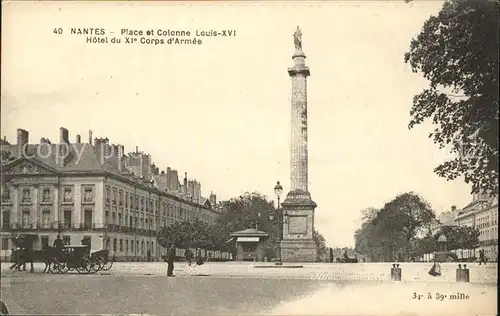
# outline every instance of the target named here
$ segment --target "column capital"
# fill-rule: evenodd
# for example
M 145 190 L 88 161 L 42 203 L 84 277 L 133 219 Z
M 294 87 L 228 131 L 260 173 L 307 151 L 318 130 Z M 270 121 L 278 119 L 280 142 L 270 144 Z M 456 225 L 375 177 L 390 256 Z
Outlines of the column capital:
M 295 77 L 293 76 L 301 75 L 306 76 L 304 77 L 310 76 L 310 72 L 309 67 L 305 66 L 296 66 L 288 68 L 288 72 L 290 77 Z

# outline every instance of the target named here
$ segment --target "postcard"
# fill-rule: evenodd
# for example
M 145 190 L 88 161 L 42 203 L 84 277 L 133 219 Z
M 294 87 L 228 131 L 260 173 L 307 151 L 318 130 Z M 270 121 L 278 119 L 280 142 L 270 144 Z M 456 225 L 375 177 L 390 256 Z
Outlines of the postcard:
M 2 2 L 1 159 L 1 315 L 136 315 L 496 315 L 498 239 L 498 2 L 485 0 L 376 0 L 322 1 L 6 1 Z

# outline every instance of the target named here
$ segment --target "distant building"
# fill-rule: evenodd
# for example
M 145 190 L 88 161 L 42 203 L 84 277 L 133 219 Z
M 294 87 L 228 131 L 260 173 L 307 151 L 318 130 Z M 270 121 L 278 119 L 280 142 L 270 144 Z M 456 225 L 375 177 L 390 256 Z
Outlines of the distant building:
M 456 221 L 457 225 L 469 226 L 478 229 L 480 233 L 479 240 L 479 248 L 475 250 L 470 250 L 463 256 L 466 257 L 478 256 L 477 250 L 483 249 L 487 258 L 491 261 L 498 261 L 498 197 L 492 197 L 482 194 L 474 194 L 472 202 L 465 206 L 462 211 L 457 214 Z
M 143 260 L 149 252 L 152 258 L 158 259 L 167 251 L 156 243 L 156 235 L 161 227 L 177 221 L 198 219 L 212 224 L 219 213 L 218 208 L 211 203 L 215 195 L 209 199 L 201 196 L 201 183 L 184 178 L 184 183 L 191 183 L 192 189 L 182 192 L 176 171 L 168 168 L 166 173 L 154 165 L 150 155 L 136 150 L 125 155 L 123 145 L 111 144 L 108 138 L 92 138 L 90 133 L 88 143 L 82 143 L 79 134 L 73 144 L 69 139 L 69 131 L 61 127 L 59 143 L 54 144 L 44 138 L 37 144 L 30 144 L 27 130 L 18 130 L 17 144 L 10 144 L 4 139 L 1 144 L 2 158 L 2 189 L 0 221 L 2 226 L 2 256 L 7 255 L 12 247 L 11 236 L 16 233 L 37 235 L 38 239 L 33 247 L 40 248 L 52 244 L 59 231 L 65 244 L 80 244 L 83 239 L 91 245 L 92 250 L 109 249 L 111 255 L 124 260 Z
M 459 249 L 451 250 L 460 258 L 467 258 L 478 257 L 478 249 L 483 249 L 489 261 L 498 261 L 498 197 L 490 197 L 484 194 L 472 194 L 472 203 L 470 203 L 462 209 L 458 209 L 453 205 L 450 211 L 441 213 L 438 217 L 438 222 L 431 227 L 431 231 L 434 236 L 443 226 L 455 226 L 457 225 L 466 226 L 478 229 L 480 233 L 479 240 L 479 247 L 476 249 Z M 433 253 L 423 255 L 423 261 L 429 261 L 433 260 Z

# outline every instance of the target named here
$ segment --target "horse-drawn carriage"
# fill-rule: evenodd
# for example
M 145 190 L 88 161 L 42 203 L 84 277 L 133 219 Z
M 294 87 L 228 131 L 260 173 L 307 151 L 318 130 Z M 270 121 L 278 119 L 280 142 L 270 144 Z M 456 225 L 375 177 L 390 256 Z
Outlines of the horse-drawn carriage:
M 90 253 L 89 245 L 67 245 L 62 249 L 61 253 L 55 255 L 50 265 L 49 270 L 52 273 L 65 273 L 74 270 L 81 274 L 90 274 L 95 273 L 101 270 L 106 271 L 112 268 L 113 262 L 109 260 L 108 254 L 109 250 L 102 250 L 92 253 Z
M 101 270 L 104 271 L 110 270 L 114 262 L 109 259 L 109 250 L 101 250 L 91 253 L 90 249 L 90 245 L 72 245 L 60 246 L 63 248 L 58 248 L 47 246 L 41 250 L 37 250 L 33 249 L 33 241 L 39 236 L 33 235 L 27 235 L 21 236 L 18 234 L 12 239 L 16 248 L 13 252 L 12 257 L 13 264 L 10 269 L 20 270 L 22 265 L 24 271 L 26 271 L 26 263 L 30 263 L 31 267 L 30 272 L 34 272 L 33 265 L 34 262 L 40 262 L 45 263 L 45 267 L 44 272 L 59 273 L 65 273 L 75 269 L 78 273 L 84 274 L 95 273 Z

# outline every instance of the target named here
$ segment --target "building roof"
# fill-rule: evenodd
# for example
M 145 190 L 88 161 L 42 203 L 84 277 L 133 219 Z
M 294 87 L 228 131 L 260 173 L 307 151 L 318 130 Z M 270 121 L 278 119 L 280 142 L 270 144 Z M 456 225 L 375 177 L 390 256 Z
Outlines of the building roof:
M 106 157 L 101 157 L 98 149 L 90 144 L 86 143 L 76 143 L 70 144 L 70 149 L 71 155 L 67 157 L 64 165 L 58 163 L 60 159 L 58 154 L 59 144 L 48 144 L 30 144 L 26 146 L 26 157 L 18 158 L 18 153 L 19 147 L 16 145 L 3 145 L 1 149 L 11 153 L 11 160 L 8 165 L 14 162 L 23 160 L 40 162 L 61 172 L 108 172 L 119 175 L 117 157 L 113 156 L 108 158 Z
M 437 241 L 440 242 L 447 242 L 447 239 L 445 235 L 440 235 Z
M 247 229 L 231 233 L 230 236 L 231 237 L 267 237 L 269 236 L 266 232 L 260 231 L 254 228 L 251 228 Z

